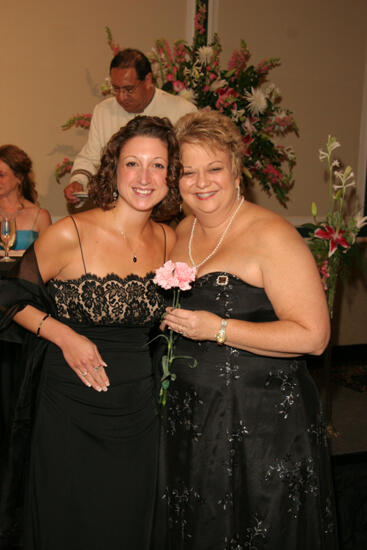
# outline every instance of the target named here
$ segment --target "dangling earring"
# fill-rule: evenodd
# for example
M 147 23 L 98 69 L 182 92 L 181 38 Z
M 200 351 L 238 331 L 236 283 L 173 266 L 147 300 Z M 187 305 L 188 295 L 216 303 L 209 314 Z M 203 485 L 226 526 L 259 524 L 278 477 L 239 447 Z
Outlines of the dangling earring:
M 238 201 L 240 200 L 241 196 L 240 184 L 239 186 L 238 184 L 237 189 L 237 195 Z
M 115 189 L 112 194 L 112 199 L 115 204 L 117 200 L 119 195 L 117 190 Z

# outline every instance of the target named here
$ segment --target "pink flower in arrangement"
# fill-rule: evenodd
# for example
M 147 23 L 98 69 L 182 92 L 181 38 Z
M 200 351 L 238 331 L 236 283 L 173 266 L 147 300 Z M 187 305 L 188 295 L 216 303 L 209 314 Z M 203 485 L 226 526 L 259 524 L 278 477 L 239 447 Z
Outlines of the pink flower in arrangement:
M 166 290 L 173 288 L 178 288 L 181 290 L 188 290 L 192 287 L 188 284 L 195 280 L 196 269 L 187 265 L 185 262 L 179 262 L 175 263 L 169 260 L 162 267 L 157 269 L 153 282 Z
M 248 51 L 240 50 L 234 50 L 232 55 L 228 63 L 228 70 L 235 70 L 235 74 L 236 76 L 245 69 L 247 62 L 249 59 L 250 55 Z
M 216 104 L 216 108 L 221 111 L 227 106 L 233 104 L 238 96 L 238 91 L 237 93 L 234 89 L 227 87 L 225 88 L 219 88 L 217 92 L 218 96 L 219 96 L 217 101 Z
M 174 74 L 172 73 L 168 73 L 166 76 L 166 80 L 170 82 L 174 82 L 175 78 Z
M 179 64 L 185 61 L 186 55 L 186 51 L 184 43 L 176 43 L 174 46 L 173 50 L 175 61 Z
M 115 45 L 111 45 L 113 54 L 114 54 L 114 56 L 118 54 L 121 50 L 121 47 L 119 45 L 113 46 Z
M 260 74 L 265 74 L 270 70 L 271 66 L 266 60 L 261 60 L 263 61 L 259 62 L 256 68 L 256 71 Z
M 345 231 L 341 230 L 336 230 L 332 227 L 326 224 L 322 224 L 324 229 L 318 228 L 314 233 L 315 237 L 330 241 L 329 246 L 329 259 L 333 255 L 339 245 L 347 250 L 351 246 L 344 237 Z
M 177 80 L 173 82 L 173 87 L 174 91 L 178 93 L 184 89 L 185 87 L 184 83 L 178 80 Z
M 242 137 L 242 140 L 245 146 L 245 152 L 244 154 L 248 156 L 251 154 L 249 150 L 249 147 L 254 140 L 254 138 L 249 135 L 246 135 Z
M 324 290 L 327 291 L 328 289 L 328 282 L 327 280 L 330 276 L 329 269 L 328 260 L 324 260 L 320 266 L 319 269 L 323 286 Z
M 281 172 L 277 170 L 274 166 L 268 163 L 263 170 L 264 174 L 267 174 L 270 178 L 270 182 L 273 186 L 274 185 L 280 182 L 282 176 Z

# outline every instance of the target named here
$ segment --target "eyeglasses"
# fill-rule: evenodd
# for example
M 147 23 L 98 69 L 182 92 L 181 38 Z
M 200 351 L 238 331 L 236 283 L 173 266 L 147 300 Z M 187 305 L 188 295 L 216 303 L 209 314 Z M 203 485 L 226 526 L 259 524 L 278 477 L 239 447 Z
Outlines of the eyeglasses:
M 139 83 L 134 86 L 127 86 L 119 87 L 112 84 L 111 83 L 112 93 L 117 96 L 121 93 L 129 95 L 132 95 L 137 89 L 144 81 L 144 80 L 137 82 Z

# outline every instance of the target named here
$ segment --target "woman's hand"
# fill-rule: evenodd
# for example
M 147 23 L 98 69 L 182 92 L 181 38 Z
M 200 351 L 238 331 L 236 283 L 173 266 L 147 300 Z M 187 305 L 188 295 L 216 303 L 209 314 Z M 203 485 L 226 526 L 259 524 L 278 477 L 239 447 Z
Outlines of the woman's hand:
M 215 336 L 220 328 L 221 324 L 221 317 L 206 311 L 198 310 L 193 311 L 179 308 L 175 309 L 168 307 L 166 310 L 166 314 L 164 320 L 161 325 L 162 330 L 167 326 L 169 328 L 182 335 L 193 340 L 215 340 Z
M 58 344 L 63 353 L 64 359 L 86 386 L 92 387 L 97 391 L 107 391 L 110 384 L 105 369 L 107 365 L 102 358 L 96 345 L 84 336 L 77 333 L 70 328 L 68 334 L 63 337 L 62 343 Z

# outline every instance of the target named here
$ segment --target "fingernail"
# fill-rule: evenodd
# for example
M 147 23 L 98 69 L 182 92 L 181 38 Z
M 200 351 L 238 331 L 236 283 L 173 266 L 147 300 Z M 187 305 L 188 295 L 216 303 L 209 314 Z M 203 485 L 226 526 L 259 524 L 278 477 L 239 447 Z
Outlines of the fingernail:
M 101 393 L 102 389 L 101 387 L 97 387 L 96 389 L 99 393 L 100 391 Z
M 91 385 L 91 384 L 87 382 L 86 384 L 88 388 L 89 387 L 90 389 Z
M 103 391 L 106 392 L 108 391 L 108 389 L 105 385 L 105 387 L 103 387 Z

